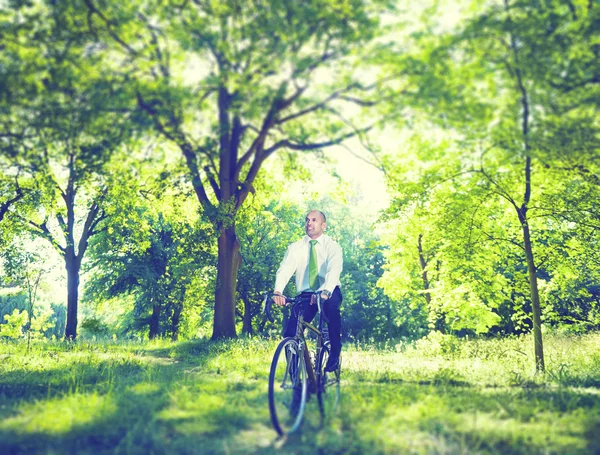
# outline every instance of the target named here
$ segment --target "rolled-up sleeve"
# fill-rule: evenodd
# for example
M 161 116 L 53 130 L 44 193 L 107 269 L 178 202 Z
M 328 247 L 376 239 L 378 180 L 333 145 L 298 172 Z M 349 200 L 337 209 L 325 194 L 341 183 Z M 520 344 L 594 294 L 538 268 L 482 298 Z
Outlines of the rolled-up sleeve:
M 343 255 L 341 247 L 337 243 L 333 242 L 329 245 L 328 252 L 325 280 L 320 290 L 325 290 L 333 292 L 336 286 L 340 285 L 340 277 L 343 267 Z
M 276 279 L 275 284 L 274 291 L 282 293 L 285 287 L 289 281 L 291 277 L 296 270 L 296 256 L 293 251 L 294 246 L 292 243 L 287 249 L 283 259 L 276 273 Z

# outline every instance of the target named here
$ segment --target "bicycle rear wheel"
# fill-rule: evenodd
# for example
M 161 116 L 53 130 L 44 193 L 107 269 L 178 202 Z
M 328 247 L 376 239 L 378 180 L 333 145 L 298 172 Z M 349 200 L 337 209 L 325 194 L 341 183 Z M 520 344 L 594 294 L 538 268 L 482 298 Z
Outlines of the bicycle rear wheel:
M 301 424 L 307 397 L 307 376 L 303 353 L 297 341 L 291 336 L 281 341 L 276 350 L 272 361 L 269 378 L 269 405 L 272 423 L 279 436 L 294 432 Z
M 341 355 L 340 358 L 340 368 L 333 372 L 323 372 L 329 356 L 329 344 L 325 344 L 322 349 L 319 355 L 317 373 L 317 381 L 318 385 L 317 390 L 317 396 L 320 410 L 322 417 L 332 413 L 338 407 L 340 399 L 340 385 L 341 363 Z

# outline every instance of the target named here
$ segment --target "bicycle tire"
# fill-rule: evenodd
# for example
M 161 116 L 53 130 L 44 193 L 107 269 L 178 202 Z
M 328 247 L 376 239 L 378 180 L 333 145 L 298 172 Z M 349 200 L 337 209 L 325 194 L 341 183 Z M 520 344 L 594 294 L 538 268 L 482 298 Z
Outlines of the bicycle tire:
M 297 341 L 292 337 L 287 337 L 280 342 L 274 354 L 269 375 L 269 406 L 272 424 L 280 436 L 292 433 L 298 429 L 302 421 L 307 399 L 307 376 L 304 356 Z
M 328 414 L 336 410 L 340 401 L 341 355 L 340 358 L 340 366 L 335 372 L 323 372 L 329 356 L 329 345 L 327 342 L 323 347 L 319 355 L 317 373 L 317 395 L 320 412 L 323 418 Z

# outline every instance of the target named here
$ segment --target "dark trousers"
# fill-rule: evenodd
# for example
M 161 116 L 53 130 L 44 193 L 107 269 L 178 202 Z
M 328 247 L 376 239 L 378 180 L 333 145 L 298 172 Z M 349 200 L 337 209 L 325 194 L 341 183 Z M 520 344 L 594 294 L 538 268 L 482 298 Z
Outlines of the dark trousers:
M 330 298 L 326 300 L 321 300 L 321 304 L 324 313 L 328 320 L 329 337 L 331 345 L 330 357 L 335 357 L 339 356 L 342 347 L 341 338 L 341 317 L 340 308 L 343 298 L 339 287 L 336 287 L 333 292 Z M 284 337 L 295 337 L 297 326 L 298 317 L 297 310 L 292 312 L 283 334 Z M 315 316 L 318 310 L 318 304 L 310 305 L 310 297 L 304 302 L 303 309 L 303 316 L 305 321 L 311 322 Z

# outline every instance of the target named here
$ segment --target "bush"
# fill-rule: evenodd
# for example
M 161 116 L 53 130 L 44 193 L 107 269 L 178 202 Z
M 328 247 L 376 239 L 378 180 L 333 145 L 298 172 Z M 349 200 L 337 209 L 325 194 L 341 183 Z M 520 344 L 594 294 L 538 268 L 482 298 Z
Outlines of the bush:
M 101 320 L 97 318 L 93 317 L 89 317 L 82 321 L 80 328 L 82 332 L 81 335 L 83 338 L 100 337 L 106 337 L 110 334 L 110 330 L 107 324 Z
M 23 327 L 27 324 L 29 313 L 25 310 L 21 311 L 17 309 L 14 309 L 12 314 L 7 314 L 3 316 L 7 323 L 0 325 L 0 334 L 1 336 L 15 339 L 23 337 Z

